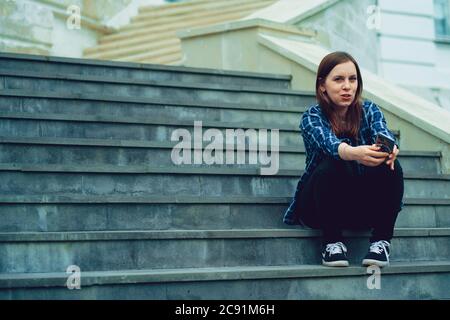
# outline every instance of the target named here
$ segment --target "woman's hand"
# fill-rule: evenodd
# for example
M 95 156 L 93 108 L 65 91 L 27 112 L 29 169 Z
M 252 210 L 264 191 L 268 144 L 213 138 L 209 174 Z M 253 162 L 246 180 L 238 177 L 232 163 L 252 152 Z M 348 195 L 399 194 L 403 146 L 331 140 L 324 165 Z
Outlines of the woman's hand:
M 397 145 L 394 145 L 394 147 L 393 152 L 389 155 L 389 159 L 386 161 L 386 165 L 389 165 L 391 170 L 394 170 L 394 161 L 396 160 L 397 156 L 399 153 L 399 148 L 398 150 Z
M 372 145 L 363 145 L 355 147 L 349 146 L 350 159 L 367 166 L 373 167 L 377 166 L 386 161 L 389 156 L 389 154 L 385 152 L 380 152 L 380 147 L 374 144 Z

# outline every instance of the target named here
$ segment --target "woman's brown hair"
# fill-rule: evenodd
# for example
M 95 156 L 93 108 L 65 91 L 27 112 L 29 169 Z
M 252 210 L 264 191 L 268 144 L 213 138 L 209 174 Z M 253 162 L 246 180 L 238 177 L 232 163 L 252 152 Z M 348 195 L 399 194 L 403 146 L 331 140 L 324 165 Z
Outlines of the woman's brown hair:
M 316 97 L 322 110 L 329 121 L 333 131 L 338 137 L 341 137 L 347 135 L 357 140 L 362 113 L 361 98 L 363 87 L 363 83 L 359 67 L 355 59 L 349 53 L 337 51 L 326 55 L 322 60 L 317 71 L 316 86 Z M 353 103 L 349 107 L 346 116 L 346 120 L 345 124 L 341 124 L 335 111 L 335 108 L 332 102 L 325 93 L 320 90 L 320 85 L 323 85 L 327 76 L 336 65 L 350 61 L 354 64 L 357 71 L 357 77 L 358 85 Z

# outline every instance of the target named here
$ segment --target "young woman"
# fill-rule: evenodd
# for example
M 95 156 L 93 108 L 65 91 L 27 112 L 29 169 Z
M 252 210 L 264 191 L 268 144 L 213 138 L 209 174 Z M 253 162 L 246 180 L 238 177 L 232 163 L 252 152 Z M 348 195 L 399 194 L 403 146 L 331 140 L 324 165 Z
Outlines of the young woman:
M 381 133 L 396 141 L 394 135 L 389 131 L 383 114 L 377 105 L 370 101 L 361 99 L 363 84 L 358 64 L 352 56 L 344 52 L 334 52 L 324 57 L 319 66 L 316 81 L 316 96 L 318 104 L 310 107 L 302 116 L 300 127 L 306 150 L 306 169 L 299 182 L 293 199 L 284 216 L 284 222 L 288 224 L 298 224 L 322 230 L 322 264 L 329 266 L 348 266 L 347 251 L 342 234 L 343 229 L 372 228 L 369 250 L 362 263 L 365 267 L 374 264 L 382 267 L 389 264 L 390 244 L 397 215 L 403 206 L 403 171 L 397 158 L 399 151 L 397 143 L 391 153 L 382 152 L 379 145 L 375 144 L 377 135 Z

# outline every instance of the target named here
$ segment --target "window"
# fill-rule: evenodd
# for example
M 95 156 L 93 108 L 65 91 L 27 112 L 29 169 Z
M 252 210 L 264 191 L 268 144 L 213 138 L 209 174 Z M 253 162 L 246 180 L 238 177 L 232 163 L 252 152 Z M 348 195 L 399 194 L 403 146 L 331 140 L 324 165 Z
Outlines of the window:
M 450 38 L 450 9 L 449 11 L 450 4 L 450 0 L 434 0 L 434 8 L 435 14 L 434 18 L 435 24 L 435 30 L 436 38 Z

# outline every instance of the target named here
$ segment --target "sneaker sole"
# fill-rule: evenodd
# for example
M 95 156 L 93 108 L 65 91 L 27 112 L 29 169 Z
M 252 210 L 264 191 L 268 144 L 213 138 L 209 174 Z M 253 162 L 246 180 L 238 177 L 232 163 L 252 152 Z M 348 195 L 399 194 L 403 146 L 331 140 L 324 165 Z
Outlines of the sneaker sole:
M 384 267 L 389 265 L 389 262 L 384 261 L 380 261 L 371 259 L 365 259 L 362 261 L 362 265 L 365 266 L 376 265 L 380 267 Z
M 349 266 L 349 262 L 345 260 L 335 261 L 331 262 L 327 262 L 323 260 L 322 259 L 322 264 L 326 266 L 335 267 L 347 267 Z

